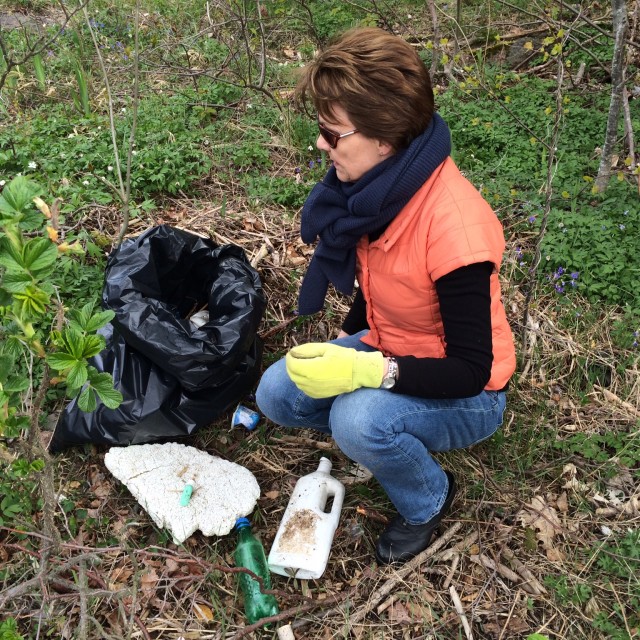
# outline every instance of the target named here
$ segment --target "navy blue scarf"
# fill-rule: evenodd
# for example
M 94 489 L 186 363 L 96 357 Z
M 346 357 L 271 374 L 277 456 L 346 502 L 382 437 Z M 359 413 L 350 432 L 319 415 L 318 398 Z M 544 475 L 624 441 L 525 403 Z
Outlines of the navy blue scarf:
M 298 312 L 302 315 L 312 314 L 322 309 L 330 281 L 338 291 L 348 295 L 353 292 L 356 262 L 356 245 L 362 236 L 382 228 L 394 218 L 428 179 L 436 168 L 449 156 L 451 149 L 450 132 L 446 122 L 436 112 L 426 130 L 407 147 L 375 166 L 355 182 L 344 183 L 338 180 L 334 166 L 330 168 L 323 181 L 314 187 L 304 205 L 301 220 L 301 237 L 308 245 L 320 238 L 300 290 Z

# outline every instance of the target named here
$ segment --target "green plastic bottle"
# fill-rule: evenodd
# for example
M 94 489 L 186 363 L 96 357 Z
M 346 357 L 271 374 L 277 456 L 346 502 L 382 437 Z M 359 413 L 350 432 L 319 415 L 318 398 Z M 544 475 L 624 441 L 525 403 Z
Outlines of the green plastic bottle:
M 271 589 L 270 575 L 264 550 L 261 543 L 252 533 L 250 523 L 247 518 L 238 518 L 235 527 L 238 533 L 238 542 L 234 553 L 234 557 L 237 567 L 245 567 L 261 578 L 265 589 Z M 239 583 L 243 594 L 246 617 L 251 624 L 265 617 L 276 615 L 279 611 L 277 601 L 273 595 L 262 593 L 259 582 L 246 573 L 238 573 Z

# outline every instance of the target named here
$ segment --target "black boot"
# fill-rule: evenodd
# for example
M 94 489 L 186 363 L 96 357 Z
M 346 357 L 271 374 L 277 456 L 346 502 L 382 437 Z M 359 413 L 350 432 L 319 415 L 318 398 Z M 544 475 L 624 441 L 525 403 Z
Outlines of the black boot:
M 378 562 L 382 564 L 399 563 L 406 562 L 417 555 L 428 547 L 434 532 L 444 516 L 448 512 L 456 492 L 456 487 L 453 475 L 449 472 L 445 472 L 448 479 L 448 490 L 446 498 L 441 510 L 426 523 L 417 525 L 410 525 L 402 516 L 397 515 L 387 526 L 377 541 L 375 554 Z

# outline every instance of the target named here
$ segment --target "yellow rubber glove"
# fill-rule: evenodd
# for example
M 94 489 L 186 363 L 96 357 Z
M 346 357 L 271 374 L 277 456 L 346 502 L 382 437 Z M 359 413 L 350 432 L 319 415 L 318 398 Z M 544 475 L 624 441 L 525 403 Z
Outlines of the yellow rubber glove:
M 384 371 L 384 358 L 381 352 L 363 352 L 329 343 L 309 343 L 291 348 L 286 357 L 286 366 L 288 374 L 297 387 L 309 396 L 315 398 L 331 397 L 363 387 L 377 388 L 381 385 Z

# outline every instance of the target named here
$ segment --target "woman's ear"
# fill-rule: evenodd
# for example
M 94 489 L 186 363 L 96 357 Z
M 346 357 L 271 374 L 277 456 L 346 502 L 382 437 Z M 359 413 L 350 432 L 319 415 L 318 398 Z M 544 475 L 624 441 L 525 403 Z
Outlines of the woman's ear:
M 394 152 L 393 147 L 389 143 L 382 141 L 377 141 L 379 154 L 380 156 L 385 158 L 391 156 Z

